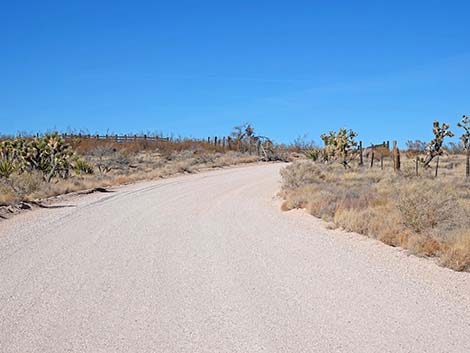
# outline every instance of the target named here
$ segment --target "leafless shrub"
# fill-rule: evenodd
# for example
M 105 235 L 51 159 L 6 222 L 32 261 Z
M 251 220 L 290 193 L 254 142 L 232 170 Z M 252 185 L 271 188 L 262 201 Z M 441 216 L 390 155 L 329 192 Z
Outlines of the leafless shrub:
M 413 183 L 402 186 L 399 191 L 399 196 L 396 202 L 396 206 L 402 217 L 402 221 L 405 226 L 417 233 L 422 233 L 427 230 L 439 228 L 443 229 L 452 227 L 455 223 L 459 208 L 456 197 L 451 190 L 440 183 L 434 183 L 428 180 L 427 182 Z
M 296 162 L 292 164 L 281 170 L 281 176 L 283 180 L 283 189 L 295 189 L 306 185 L 315 183 L 325 179 L 325 176 L 320 167 L 316 164 L 309 162 Z

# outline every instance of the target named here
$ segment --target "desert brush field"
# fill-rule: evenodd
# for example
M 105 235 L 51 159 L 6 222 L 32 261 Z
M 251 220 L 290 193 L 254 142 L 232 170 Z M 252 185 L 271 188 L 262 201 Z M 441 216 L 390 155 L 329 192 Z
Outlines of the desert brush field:
M 419 256 L 435 258 L 439 264 L 460 271 L 470 271 L 470 180 L 468 173 L 469 120 L 465 115 L 458 126 L 464 128 L 460 144 L 444 145 L 444 138 L 453 136 L 447 124 L 434 123 L 435 138 L 428 144 L 418 141 L 408 141 L 406 150 L 400 152 L 398 148 L 391 150 L 383 145 L 372 147 L 367 153 L 362 150 L 358 156 L 354 133 L 343 130 L 336 134 L 324 135 L 325 147 L 304 150 L 306 158 L 290 165 L 282 170 L 282 196 L 285 200 L 283 209 L 305 208 L 309 213 L 326 221 L 333 227 L 338 227 L 372 237 L 392 246 L 399 246 Z

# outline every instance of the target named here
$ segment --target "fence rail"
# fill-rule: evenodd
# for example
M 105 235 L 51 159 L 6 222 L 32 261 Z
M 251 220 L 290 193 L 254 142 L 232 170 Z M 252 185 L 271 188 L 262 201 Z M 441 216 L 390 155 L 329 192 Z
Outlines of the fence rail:
M 138 141 L 161 142 L 166 142 L 170 141 L 170 137 L 166 137 L 143 135 L 102 135 L 80 134 L 62 134 L 62 136 L 65 140 L 82 139 L 90 139 L 106 141 L 111 141 L 121 143 L 133 142 Z

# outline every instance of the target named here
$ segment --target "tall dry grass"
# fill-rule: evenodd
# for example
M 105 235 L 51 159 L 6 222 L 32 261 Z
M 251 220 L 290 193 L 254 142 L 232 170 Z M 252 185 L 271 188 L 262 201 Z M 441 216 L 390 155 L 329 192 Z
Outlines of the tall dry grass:
M 392 246 L 400 246 L 417 255 L 436 258 L 442 265 L 460 271 L 470 271 L 470 183 L 465 180 L 463 167 L 464 163 L 460 156 L 441 158 L 442 173 L 435 179 L 431 170 L 423 170 L 420 176 L 416 177 L 413 160 L 404 161 L 402 173 L 394 173 L 391 165 L 386 165 L 384 169 L 360 167 L 346 170 L 341 166 L 319 164 L 309 161 L 298 161 L 281 170 L 283 184 L 281 193 L 285 199 L 282 209 L 304 208 L 313 215 L 331 222 L 344 229 L 372 237 Z

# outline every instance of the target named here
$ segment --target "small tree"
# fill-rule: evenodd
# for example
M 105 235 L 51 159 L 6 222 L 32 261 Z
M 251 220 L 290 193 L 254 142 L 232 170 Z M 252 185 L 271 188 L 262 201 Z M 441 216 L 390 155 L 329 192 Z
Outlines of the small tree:
M 342 128 L 337 132 L 331 131 L 327 134 L 322 134 L 321 138 L 325 145 L 324 152 L 324 159 L 327 161 L 336 160 L 340 159 L 342 164 L 345 168 L 349 168 L 349 163 L 355 151 L 358 143 L 354 140 L 357 135 L 353 130 L 347 130 L 346 128 Z
M 253 126 L 249 123 L 245 123 L 234 127 L 229 137 L 229 142 L 234 141 L 237 145 L 237 150 L 239 151 L 253 153 L 255 149 L 258 149 L 260 145 L 264 145 L 265 149 L 268 145 L 272 145 L 272 141 L 268 138 L 264 136 L 257 135 Z
M 253 139 L 254 135 L 254 128 L 248 123 L 244 123 L 244 124 L 237 126 L 234 127 L 232 132 L 230 135 L 231 139 L 235 141 L 237 144 L 237 150 L 240 151 L 244 146 L 245 145 L 250 145 Z
M 444 123 L 441 125 L 438 121 L 434 121 L 433 126 L 433 130 L 434 138 L 428 145 L 426 149 L 427 151 L 427 155 L 424 161 L 424 167 L 428 168 L 433 159 L 437 157 L 436 175 L 437 177 L 439 158 L 443 153 L 443 147 L 444 141 L 446 137 L 452 137 L 455 135 L 449 130 L 451 125 Z
M 464 133 L 462 134 L 461 139 L 463 146 L 466 152 L 466 177 L 469 178 L 470 176 L 470 118 L 464 115 L 461 120 L 457 125 L 463 129 L 464 129 Z

